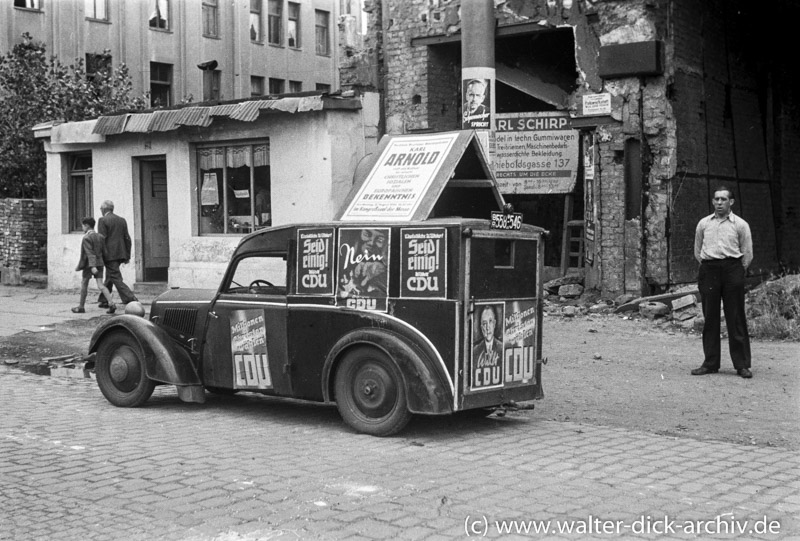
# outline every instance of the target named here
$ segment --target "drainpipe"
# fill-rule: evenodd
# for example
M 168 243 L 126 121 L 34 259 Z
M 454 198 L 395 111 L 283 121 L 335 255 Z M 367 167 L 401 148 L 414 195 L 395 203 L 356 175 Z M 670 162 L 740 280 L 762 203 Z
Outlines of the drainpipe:
M 490 134 L 494 127 L 495 103 L 495 29 L 494 0 L 463 0 L 461 6 L 461 26 L 462 36 L 461 51 L 462 73 L 462 129 L 475 129 L 489 154 L 493 154 L 493 139 Z

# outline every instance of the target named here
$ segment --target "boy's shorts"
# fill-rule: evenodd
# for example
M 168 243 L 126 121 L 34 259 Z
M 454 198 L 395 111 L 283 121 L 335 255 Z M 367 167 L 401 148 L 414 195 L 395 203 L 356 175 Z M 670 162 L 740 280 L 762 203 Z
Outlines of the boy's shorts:
M 95 277 L 98 278 L 102 279 L 103 278 L 103 274 L 104 268 L 102 267 L 96 267 L 98 268 L 98 272 L 96 276 L 91 273 L 91 267 L 87 267 L 83 269 L 82 270 L 82 275 L 83 279 L 87 279 L 88 278 L 90 279 Z

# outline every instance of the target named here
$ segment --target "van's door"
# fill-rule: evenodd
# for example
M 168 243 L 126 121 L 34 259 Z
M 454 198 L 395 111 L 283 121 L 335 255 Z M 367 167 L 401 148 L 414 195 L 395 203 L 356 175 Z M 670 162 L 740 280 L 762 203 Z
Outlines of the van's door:
M 467 316 L 464 323 L 464 377 L 463 381 L 464 407 L 474 407 L 480 404 L 498 403 L 498 394 L 501 401 L 518 401 L 541 397 L 540 367 L 541 351 L 541 285 L 540 280 L 543 249 L 539 233 L 486 230 L 476 230 L 467 241 L 467 273 L 465 277 Z

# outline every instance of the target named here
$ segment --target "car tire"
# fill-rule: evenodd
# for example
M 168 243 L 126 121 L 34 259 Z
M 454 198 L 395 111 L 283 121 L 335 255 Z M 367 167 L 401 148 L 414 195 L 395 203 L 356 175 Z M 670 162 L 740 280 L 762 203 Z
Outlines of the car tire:
M 95 371 L 98 384 L 102 393 L 111 404 L 120 407 L 138 407 L 145 403 L 153 393 L 155 386 L 155 382 L 149 379 L 146 374 L 144 358 L 141 348 L 136 339 L 127 332 L 117 331 L 103 337 L 97 350 Z
M 412 416 L 407 407 L 406 391 L 402 375 L 393 361 L 384 353 L 376 348 L 368 347 L 359 347 L 347 353 L 340 363 L 335 376 L 335 395 L 337 407 L 344 421 L 357 431 L 376 436 L 387 436 L 396 433 L 406 426 Z

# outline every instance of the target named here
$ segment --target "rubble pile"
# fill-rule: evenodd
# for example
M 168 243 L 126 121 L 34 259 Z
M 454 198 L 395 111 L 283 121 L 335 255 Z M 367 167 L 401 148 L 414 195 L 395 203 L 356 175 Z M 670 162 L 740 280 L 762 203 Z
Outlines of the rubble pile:
M 615 314 L 625 319 L 639 318 L 653 321 L 656 325 L 668 325 L 690 332 L 701 331 L 704 324 L 699 292 L 696 285 L 687 285 L 664 294 L 642 297 L 626 294 L 621 295 L 612 300 L 602 299 L 597 291 L 585 289 L 582 275 L 567 275 L 544 284 L 545 293 L 544 314 L 565 317 L 573 317 L 586 314 Z M 775 332 L 761 334 L 765 337 L 800 339 L 800 275 L 789 275 L 775 280 L 765 281 L 747 293 L 746 304 L 748 319 L 756 329 L 781 318 L 789 322 L 789 331 L 781 331 L 780 336 L 774 336 Z M 724 314 L 721 309 L 721 316 L 724 322 Z M 723 326 L 722 333 L 727 332 Z

